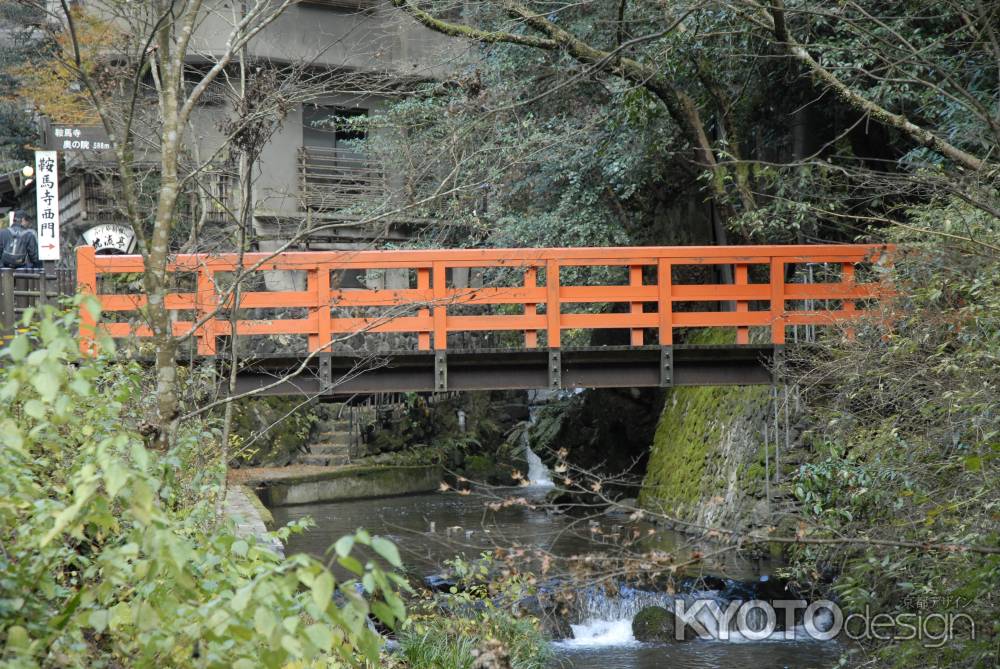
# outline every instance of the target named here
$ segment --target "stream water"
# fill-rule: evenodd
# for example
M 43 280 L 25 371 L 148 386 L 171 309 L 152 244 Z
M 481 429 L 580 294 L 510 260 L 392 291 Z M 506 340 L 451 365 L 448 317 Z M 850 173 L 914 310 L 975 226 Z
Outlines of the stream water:
M 459 554 L 471 559 L 496 546 L 538 546 L 559 555 L 571 555 L 595 549 L 587 527 L 578 531 L 573 518 L 517 505 L 494 511 L 487 508 L 481 496 L 432 493 L 409 496 L 274 508 L 273 513 L 278 524 L 311 515 L 318 526 L 289 540 L 288 552 L 307 552 L 320 557 L 337 538 L 360 527 L 393 538 L 399 547 L 405 561 L 415 577 L 439 573 L 442 562 Z M 613 598 L 599 592 L 585 592 L 571 625 L 574 637 L 554 642 L 554 667 L 608 669 L 616 668 L 649 669 L 664 667 L 699 669 L 722 667 L 785 667 L 797 669 L 834 667 L 846 647 L 834 642 L 769 640 L 761 641 L 696 641 L 674 644 L 642 644 L 633 639 L 630 621 L 640 609 L 666 596 L 662 594 L 625 589 Z M 752 581 L 769 572 L 771 564 L 732 560 L 705 566 L 707 572 Z M 647 546 L 661 550 L 684 550 L 684 537 L 658 530 Z M 624 520 L 607 517 L 600 521 L 612 533 Z M 537 469 L 532 476 L 544 486 L 545 474 Z M 543 495 L 546 488 L 533 488 Z

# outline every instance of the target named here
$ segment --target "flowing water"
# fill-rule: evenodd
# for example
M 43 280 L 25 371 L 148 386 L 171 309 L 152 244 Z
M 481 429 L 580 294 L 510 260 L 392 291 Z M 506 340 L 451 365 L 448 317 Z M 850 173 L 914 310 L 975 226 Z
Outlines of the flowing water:
M 519 545 L 543 548 L 562 556 L 595 550 L 590 523 L 578 528 L 579 521 L 567 516 L 549 514 L 543 510 L 516 506 L 490 511 L 481 496 L 432 493 L 408 496 L 276 508 L 272 510 L 278 524 L 311 515 L 318 526 L 290 539 L 288 552 L 306 552 L 321 557 L 337 538 L 360 527 L 393 538 L 415 578 L 438 573 L 442 562 L 459 554 L 471 559 L 494 547 Z M 642 644 L 633 639 L 630 620 L 645 606 L 666 603 L 666 594 L 624 588 L 612 598 L 599 591 L 583 592 L 571 623 L 573 637 L 555 642 L 553 666 L 577 669 L 651 669 L 658 668 L 703 669 L 719 667 L 785 667 L 796 669 L 835 667 L 845 647 L 835 642 L 787 641 L 777 636 L 767 640 L 696 641 L 672 644 Z M 753 581 L 773 568 L 772 564 L 731 559 L 706 565 L 706 572 Z M 660 530 L 643 542 L 646 549 L 684 551 L 685 538 Z M 624 531 L 621 518 L 604 517 L 598 522 L 612 537 L 616 531 Z M 517 494 L 545 494 L 546 488 L 517 489 Z M 640 525 L 636 528 L 646 534 L 650 526 Z M 546 476 L 539 470 L 535 473 L 541 482 Z
M 528 479 L 531 486 L 538 488 L 550 488 L 554 487 L 549 470 L 538 455 L 531 449 L 529 444 L 525 443 L 524 448 L 525 458 L 528 464 Z

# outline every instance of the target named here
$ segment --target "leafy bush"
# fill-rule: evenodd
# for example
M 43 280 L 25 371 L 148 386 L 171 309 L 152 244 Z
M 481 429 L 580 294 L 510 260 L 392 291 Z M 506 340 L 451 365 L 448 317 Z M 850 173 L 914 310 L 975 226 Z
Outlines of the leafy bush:
M 965 614 L 976 622 L 976 636 L 964 625 L 939 649 L 918 639 L 873 644 L 880 659 L 890 666 L 994 666 L 999 632 L 995 594 L 1000 581 L 1000 558 L 968 547 L 996 547 L 1000 541 L 1000 485 L 1000 288 L 1000 221 L 963 202 L 950 200 L 910 210 L 913 227 L 895 236 L 902 246 L 889 276 L 900 293 L 886 315 L 893 326 L 887 337 L 882 328 L 860 328 L 857 343 L 830 343 L 804 355 L 802 384 L 816 425 L 811 441 L 818 452 L 792 478 L 790 491 L 799 501 L 799 533 L 833 539 L 846 536 L 872 539 L 872 545 L 798 546 L 792 553 L 797 574 L 806 583 L 821 574 L 838 575 L 831 588 L 850 613 L 869 607 L 872 614 Z M 936 550 L 920 548 L 933 544 L 946 546 Z
M 523 598 L 534 594 L 533 580 L 511 571 L 508 565 L 497 562 L 487 553 L 471 562 L 458 558 L 446 562 L 448 576 L 455 583 L 447 593 L 437 593 L 414 607 L 419 612 L 408 621 L 399 636 L 401 652 L 407 667 L 414 669 L 469 669 L 480 655 L 491 654 L 496 660 L 496 666 L 505 666 L 503 658 L 515 669 L 540 669 L 547 665 L 551 652 L 538 620 L 530 616 L 516 616 L 517 603 Z
M 236 403 L 233 418 L 233 428 L 230 437 L 230 451 L 233 455 L 231 464 L 253 466 L 282 466 L 293 462 L 299 453 L 307 451 L 311 431 L 318 420 L 315 407 L 299 398 L 271 397 L 247 398 Z
M 218 431 L 210 422 L 187 422 L 168 453 L 148 450 L 137 428 L 149 402 L 144 369 L 108 358 L 78 360 L 74 315 L 46 311 L 30 334 L 18 335 L 2 353 L 4 365 L 0 373 L 0 642 L 0 662 L 12 667 L 67 666 L 282 667 L 293 661 L 318 666 L 360 665 L 378 660 L 382 639 L 367 622 L 370 613 L 391 627 L 406 615 L 397 591 L 407 585 L 400 575 L 381 566 L 401 567 L 395 545 L 361 531 L 336 543 L 338 561 L 358 578 L 338 584 L 324 564 L 302 554 L 282 559 L 254 541 L 236 536 L 233 525 L 216 511 L 225 465 L 216 459 Z M 382 559 L 358 557 L 358 544 Z M 278 532 L 283 538 L 296 527 Z
M 471 669 L 478 654 L 490 652 L 497 656 L 507 656 L 513 669 L 541 669 L 547 665 L 550 658 L 547 641 L 539 630 L 537 621 L 529 618 L 516 618 L 506 611 L 488 608 L 472 616 L 435 616 L 417 620 L 400 637 L 401 652 L 407 667 L 414 669 Z

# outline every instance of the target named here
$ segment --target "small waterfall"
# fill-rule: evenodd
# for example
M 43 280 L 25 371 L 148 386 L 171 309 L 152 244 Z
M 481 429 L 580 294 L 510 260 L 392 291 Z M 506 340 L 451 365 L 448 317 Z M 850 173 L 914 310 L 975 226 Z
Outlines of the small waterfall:
M 610 597 L 603 589 L 593 588 L 580 593 L 577 599 L 574 617 L 578 622 L 570 625 L 574 637 L 556 643 L 567 646 L 625 646 L 639 644 L 632 632 L 632 621 L 642 609 L 652 606 L 658 606 L 673 611 L 675 607 L 675 599 L 683 599 L 688 607 L 697 599 L 711 599 L 721 609 L 725 609 L 729 602 L 719 591 L 703 590 L 674 595 L 658 592 L 652 592 L 622 586 L 616 595 Z M 718 622 L 708 609 L 702 608 L 696 617 L 712 637 L 719 639 Z M 734 642 L 748 642 L 731 623 L 729 639 Z M 756 609 L 750 616 L 750 626 L 763 626 L 764 621 Z M 781 632 L 776 632 L 771 638 L 776 641 L 780 638 Z
M 571 625 L 573 638 L 557 642 L 566 646 L 626 646 L 638 644 L 632 632 L 632 624 L 630 619 L 622 619 L 613 621 L 601 620 L 594 620 L 584 623 Z
M 554 487 L 554 483 L 551 478 L 551 474 L 548 468 L 537 454 L 530 448 L 530 427 L 535 424 L 536 420 L 535 406 L 529 406 L 529 418 L 527 427 L 522 431 L 521 438 L 524 449 L 524 455 L 528 465 L 528 480 L 530 485 L 534 487 L 545 488 Z
M 525 455 L 528 465 L 528 478 L 531 486 L 540 487 L 554 487 L 554 483 L 551 477 L 548 467 L 543 463 L 541 459 L 530 447 L 527 440 L 527 432 L 525 432 Z
M 649 606 L 661 606 L 672 609 L 672 597 L 664 593 L 655 593 L 624 587 L 617 596 L 610 596 L 602 589 L 589 589 L 578 596 L 575 617 L 580 623 L 570 625 L 574 637 L 559 642 L 568 646 L 624 646 L 638 644 L 632 633 L 632 621 L 639 611 Z

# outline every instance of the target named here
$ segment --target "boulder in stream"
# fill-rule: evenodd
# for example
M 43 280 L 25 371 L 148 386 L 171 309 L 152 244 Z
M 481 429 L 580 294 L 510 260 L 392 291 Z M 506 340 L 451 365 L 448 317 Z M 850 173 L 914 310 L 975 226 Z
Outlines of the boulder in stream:
M 643 642 L 669 642 L 678 641 L 675 633 L 676 627 L 676 621 L 674 613 L 666 608 L 658 606 L 652 606 L 641 609 L 632 621 L 632 632 L 636 640 Z M 689 626 L 685 626 L 683 641 L 691 640 L 697 636 L 693 629 Z

